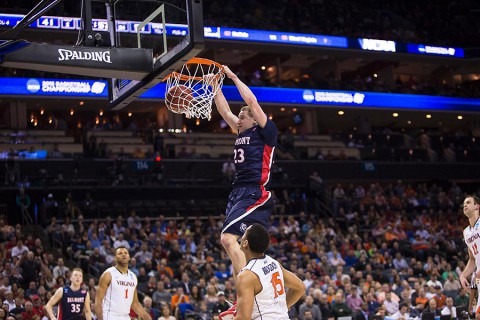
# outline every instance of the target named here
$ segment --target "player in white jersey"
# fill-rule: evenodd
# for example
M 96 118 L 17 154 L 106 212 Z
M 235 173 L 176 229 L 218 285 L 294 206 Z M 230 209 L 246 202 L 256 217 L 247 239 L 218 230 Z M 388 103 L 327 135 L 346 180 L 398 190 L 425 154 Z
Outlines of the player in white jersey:
M 283 268 L 281 264 L 276 260 L 265 254 L 270 242 L 270 237 L 267 230 L 261 224 L 255 223 L 248 227 L 241 239 L 240 244 L 241 249 L 245 255 L 247 264 L 238 275 L 236 284 L 237 290 L 237 300 L 235 320 L 253 319 L 274 320 L 289 320 L 288 309 L 297 302 L 306 291 L 306 288 L 303 282 L 291 272 Z M 220 320 L 228 319 L 229 317 L 221 315 Z
M 130 260 L 130 256 L 126 247 L 121 246 L 115 249 L 115 259 L 116 265 L 107 269 L 101 276 L 99 280 L 99 284 L 96 292 L 95 307 L 95 312 L 98 320 L 130 320 L 130 308 L 143 320 L 152 320 L 150 316 L 139 302 L 136 289 L 138 281 L 136 275 L 128 269 L 128 264 Z
M 463 210 L 469 221 L 469 226 L 465 228 L 463 232 L 464 240 L 468 247 L 469 259 L 464 270 L 460 276 L 460 281 L 464 289 L 469 293 L 469 284 L 468 277 L 476 270 L 474 269 L 480 270 L 480 218 L 479 210 L 480 206 L 480 198 L 472 195 L 466 195 L 463 205 Z M 475 309 L 476 319 L 480 319 L 480 302 L 477 298 L 477 303 Z M 474 277 L 478 287 L 480 276 L 477 271 L 477 275 Z

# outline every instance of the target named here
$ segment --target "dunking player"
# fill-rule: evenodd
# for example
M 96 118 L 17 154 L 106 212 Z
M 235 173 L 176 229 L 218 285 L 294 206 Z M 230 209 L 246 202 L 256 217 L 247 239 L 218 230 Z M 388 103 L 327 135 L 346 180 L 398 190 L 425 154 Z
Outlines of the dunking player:
M 480 204 L 480 198 L 472 195 L 466 195 L 463 205 L 463 210 L 469 221 L 469 226 L 464 229 L 463 233 L 465 242 L 468 247 L 469 259 L 464 270 L 460 276 L 461 283 L 464 289 L 468 291 L 469 282 L 467 278 L 476 270 L 480 271 L 480 256 L 479 252 L 480 248 L 480 216 L 479 212 Z M 476 319 L 480 319 L 480 299 L 477 299 L 477 302 L 474 311 L 476 315 Z M 480 274 L 474 277 L 477 285 L 478 286 L 480 279 Z
M 256 222 L 268 228 L 269 216 L 273 210 L 273 203 L 270 192 L 266 190 L 266 185 L 269 181 L 274 152 L 277 142 L 278 130 L 274 123 L 266 116 L 253 93 L 228 67 L 224 66 L 225 73 L 235 84 L 242 98 L 247 105 L 241 108 L 238 116 L 234 115 L 222 91 L 218 92 L 214 99 L 218 112 L 231 128 L 238 133 L 234 148 L 235 177 L 233 183 L 233 189 L 230 193 L 226 210 L 226 218 L 223 225 L 221 237 L 221 242 L 230 258 L 234 268 L 234 278 L 246 264 L 245 256 L 242 252 L 237 241 L 243 234 L 248 226 Z
M 96 292 L 95 307 L 95 313 L 98 320 L 130 320 L 129 312 L 131 308 L 143 320 L 152 320 L 150 316 L 139 302 L 136 289 L 138 282 L 137 278 L 134 273 L 128 269 L 128 265 L 130 258 L 129 252 L 126 247 L 120 246 L 115 249 L 115 259 L 116 265 L 107 269 L 101 276 L 99 280 L 99 284 Z
M 83 281 L 83 271 L 79 268 L 73 268 L 70 278 L 71 285 L 58 288 L 55 293 L 50 299 L 45 306 L 46 313 L 51 320 L 83 320 L 81 319 L 92 320 L 92 315 L 90 305 L 90 296 L 87 290 L 80 287 Z M 53 312 L 53 306 L 59 303 L 57 314 L 57 317 Z
M 238 275 L 236 283 L 237 293 L 236 315 L 231 309 L 219 315 L 220 320 L 228 320 L 234 318 L 236 320 L 251 319 L 274 320 L 289 320 L 288 309 L 298 301 L 306 291 L 305 283 L 291 272 L 283 268 L 281 264 L 276 260 L 265 254 L 270 242 L 270 237 L 267 230 L 261 224 L 255 223 L 248 227 L 241 239 L 240 243 L 240 247 L 246 258 L 247 264 Z

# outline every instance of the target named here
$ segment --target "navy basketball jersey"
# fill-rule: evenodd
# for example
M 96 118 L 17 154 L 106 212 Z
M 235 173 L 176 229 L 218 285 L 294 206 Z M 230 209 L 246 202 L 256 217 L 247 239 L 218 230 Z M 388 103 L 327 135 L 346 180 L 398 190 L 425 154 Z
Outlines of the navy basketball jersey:
M 266 126 L 262 128 L 256 125 L 242 133 L 238 135 L 235 143 L 234 152 L 234 161 L 236 173 L 233 185 L 245 185 L 256 184 L 265 186 L 269 180 L 271 168 L 273 161 L 274 150 L 277 144 L 278 129 L 272 121 L 267 119 Z
M 80 320 L 84 319 L 84 308 L 87 290 L 81 288 L 77 291 L 73 291 L 70 286 L 65 286 L 63 289 L 63 295 L 58 310 L 58 320 Z

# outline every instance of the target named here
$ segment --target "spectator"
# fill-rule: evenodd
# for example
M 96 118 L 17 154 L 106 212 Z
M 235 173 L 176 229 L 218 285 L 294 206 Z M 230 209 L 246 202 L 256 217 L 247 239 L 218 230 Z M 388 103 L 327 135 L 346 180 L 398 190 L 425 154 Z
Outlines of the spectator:
M 440 287 L 441 290 L 443 290 L 443 286 L 441 282 L 438 279 L 438 278 L 437 274 L 431 274 L 430 280 L 426 282 L 429 287 Z
M 223 312 L 228 310 L 230 307 L 230 306 L 226 300 L 225 294 L 222 290 L 217 293 L 218 301 L 212 306 L 211 311 L 211 312 L 213 315 L 217 315 Z
M 22 302 L 26 300 L 18 299 L 20 298 L 16 297 L 15 302 L 15 307 L 9 310 L 9 314 L 11 314 L 15 316 L 19 315 L 26 311 L 25 307 L 23 306 Z M 33 308 L 33 303 L 32 306 Z
M 448 297 L 447 299 L 446 297 L 446 303 L 445 307 L 441 310 L 441 315 L 445 316 L 449 316 L 453 319 L 457 319 L 457 315 L 456 308 L 454 305 L 453 299 L 452 297 Z
M 118 235 L 118 239 L 114 241 L 113 246 L 115 248 L 121 247 L 122 246 L 130 250 L 130 245 L 127 240 L 124 239 L 124 234 L 123 232 L 119 232 Z
M 374 293 L 368 292 L 366 296 L 366 301 L 368 306 L 368 310 L 369 314 L 375 314 L 375 313 L 378 309 L 380 305 L 375 298 L 373 294 Z
M 393 265 L 395 269 L 399 271 L 403 270 L 407 270 L 409 267 L 409 266 L 406 260 L 402 257 L 401 253 L 396 253 L 395 258 L 393 261 Z
M 310 311 L 314 320 L 321 320 L 322 318 L 322 314 L 319 306 L 315 304 L 314 305 L 314 300 L 312 296 L 311 295 L 307 295 L 304 303 L 300 305 L 299 312 L 299 316 L 300 320 L 305 320 L 304 315 L 306 311 Z
M 397 320 L 406 320 L 410 319 L 410 316 L 408 306 L 406 303 L 403 303 L 399 305 L 399 307 L 398 311 L 393 314 L 392 314 L 391 318 Z
M 352 311 L 344 301 L 343 294 L 342 292 L 337 292 L 335 295 L 335 300 L 332 307 L 332 316 L 336 319 L 340 318 L 338 317 L 350 316 L 352 315 Z
M 332 307 L 330 303 L 328 302 L 328 298 L 327 294 L 323 294 L 323 292 L 320 297 L 320 300 L 318 305 L 320 309 L 322 315 L 322 319 L 331 319 L 332 317 Z
M 13 293 L 11 290 L 7 290 L 5 293 L 5 299 L 3 302 L 3 304 L 7 304 L 8 306 L 8 310 L 11 310 L 15 308 L 16 307 L 15 300 L 13 297 Z
M 434 299 L 436 300 L 437 304 L 437 308 L 440 310 L 445 306 L 446 302 L 446 295 L 442 292 L 442 288 L 440 286 L 436 286 L 435 289 L 435 294 Z
M 29 211 L 30 203 L 31 203 L 29 195 L 25 193 L 25 189 L 20 187 L 19 192 L 16 196 L 16 203 L 19 209 L 19 213 L 22 218 L 22 222 L 23 220 L 25 215 L 26 215 L 30 216 L 26 219 L 31 219 Z
M 360 311 L 362 306 L 363 302 L 362 298 L 358 295 L 358 290 L 356 286 L 352 286 L 351 293 L 347 296 L 346 301 L 346 303 L 348 306 L 354 313 Z
M 37 320 L 39 319 L 35 316 L 38 316 L 38 314 L 34 313 L 33 307 L 33 303 L 30 301 L 26 301 L 25 306 L 25 311 L 20 314 L 22 320 Z
M 28 247 L 23 244 L 23 240 L 22 239 L 18 239 L 16 242 L 16 243 L 15 247 L 12 248 L 11 255 L 12 258 L 16 258 L 15 257 L 19 259 L 24 255 L 22 254 L 29 252 L 29 251 Z
M 437 303 L 435 299 L 430 299 L 428 303 L 428 306 L 424 309 L 422 313 L 422 317 L 426 314 L 431 314 L 435 317 L 439 317 L 441 315 L 441 311 L 437 308 Z
M 214 275 L 222 282 L 226 280 L 232 276 L 231 272 L 227 268 L 225 263 L 220 263 L 217 271 L 215 271 Z
M 176 293 L 173 295 L 172 296 L 171 303 L 171 307 L 174 314 L 176 314 L 178 305 L 184 303 L 190 303 L 190 301 L 189 297 L 185 294 L 184 295 L 183 287 L 178 285 Z
M 28 252 L 24 252 L 20 260 L 18 260 L 17 264 L 22 270 L 21 274 L 23 278 L 23 287 L 27 287 L 32 281 L 34 284 L 40 271 L 40 265 L 39 260 L 35 261 L 34 253 L 30 251 Z
M 61 276 L 66 278 L 67 277 L 67 273 L 71 270 L 69 268 L 64 265 L 64 261 L 63 258 L 58 258 L 57 263 L 57 264 L 53 269 L 53 276 L 55 279 Z
M 157 284 L 157 288 L 154 292 L 152 296 L 153 304 L 158 308 L 163 304 L 167 304 L 171 303 L 172 299 L 172 297 L 171 293 L 165 290 L 165 286 L 163 281 L 158 281 Z
M 152 299 L 150 296 L 146 295 L 143 300 L 143 305 L 145 309 L 146 312 L 151 315 L 152 320 L 154 319 L 158 319 L 160 316 L 161 315 L 159 310 L 156 308 L 152 306 Z
M 178 320 L 173 316 L 171 314 L 171 310 L 169 305 L 167 304 L 162 304 L 161 309 L 161 316 L 157 319 L 160 320 Z
M 443 287 L 444 290 L 448 292 L 458 292 L 462 286 L 458 280 L 459 279 L 455 279 L 453 274 L 449 274 L 448 277 L 448 278 Z
M 399 304 L 398 302 L 393 300 L 392 297 L 392 293 L 390 292 L 386 292 L 385 294 L 385 298 L 384 305 L 386 309 L 387 315 L 391 315 L 395 314 L 398 310 L 399 308 Z
M 355 313 L 354 319 L 357 320 L 367 320 L 369 319 L 368 312 L 368 304 L 365 302 L 363 302 L 359 311 Z
M 458 295 L 455 299 L 455 303 L 454 303 L 456 307 L 468 307 L 469 301 L 469 297 L 466 293 L 466 292 L 464 288 L 461 288 Z

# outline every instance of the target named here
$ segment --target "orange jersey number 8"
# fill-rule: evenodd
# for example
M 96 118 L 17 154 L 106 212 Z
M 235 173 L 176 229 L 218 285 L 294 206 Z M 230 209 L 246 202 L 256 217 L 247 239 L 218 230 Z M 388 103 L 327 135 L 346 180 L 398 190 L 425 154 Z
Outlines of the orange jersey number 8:
M 278 272 L 276 272 L 272 274 L 271 282 L 275 293 L 274 299 L 275 297 L 276 299 L 279 295 L 283 295 L 285 291 L 284 290 L 284 286 L 281 278 L 280 277 L 280 273 Z

